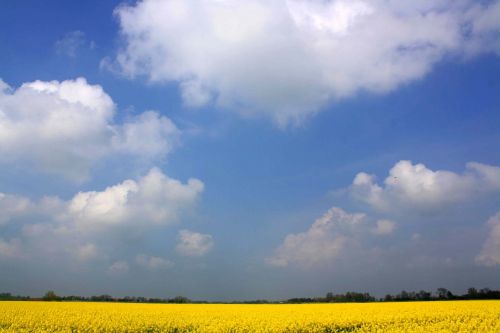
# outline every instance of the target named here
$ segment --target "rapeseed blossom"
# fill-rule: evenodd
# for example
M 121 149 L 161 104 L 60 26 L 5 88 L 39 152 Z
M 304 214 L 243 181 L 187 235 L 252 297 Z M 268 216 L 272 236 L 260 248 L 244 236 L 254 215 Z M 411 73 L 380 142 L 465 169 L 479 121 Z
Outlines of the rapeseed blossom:
M 300 332 L 304 333 L 323 332 L 468 332 L 496 333 L 500 331 L 500 301 L 454 301 L 440 302 L 429 302 L 342 304 L 270 304 L 250 305 L 228 304 L 139 304 L 117 303 L 65 302 L 0 302 L 0 332 L 184 332 Z

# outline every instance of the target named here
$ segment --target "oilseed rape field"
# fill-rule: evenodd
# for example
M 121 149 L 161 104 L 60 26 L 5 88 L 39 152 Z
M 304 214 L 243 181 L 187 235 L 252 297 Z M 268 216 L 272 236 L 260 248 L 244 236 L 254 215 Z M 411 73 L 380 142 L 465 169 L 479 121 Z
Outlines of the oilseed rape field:
M 11 302 L 0 302 L 0 332 L 193 332 L 364 332 L 469 332 L 496 333 L 500 332 L 500 301 L 465 301 L 345 304 L 275 304 L 253 305 L 225 304 L 139 304 L 72 302 Z

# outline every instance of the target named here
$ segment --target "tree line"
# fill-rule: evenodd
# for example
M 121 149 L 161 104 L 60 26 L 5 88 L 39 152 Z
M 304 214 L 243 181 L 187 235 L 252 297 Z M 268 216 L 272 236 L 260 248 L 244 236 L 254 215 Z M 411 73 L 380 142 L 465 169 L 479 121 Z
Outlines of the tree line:
M 10 293 L 0 293 L 0 300 L 8 300 L 25 301 L 29 300 L 57 301 L 69 301 L 92 302 L 113 302 L 136 303 L 193 303 L 194 301 L 182 296 L 177 296 L 173 298 L 168 298 L 164 299 L 158 298 L 134 297 L 129 296 L 121 297 L 115 297 L 108 295 L 103 295 L 91 296 L 89 297 L 72 295 L 68 296 L 60 296 L 51 290 L 45 293 L 43 297 L 36 297 L 13 295 Z
M 412 301 L 460 300 L 477 300 L 500 299 L 500 290 L 493 290 L 486 288 L 478 289 L 470 287 L 464 295 L 456 295 L 446 288 L 439 288 L 434 292 L 422 290 L 418 291 L 402 291 L 394 295 L 388 294 L 381 298 L 377 298 L 366 292 L 364 293 L 351 291 L 343 294 L 335 294 L 329 291 L 324 297 L 304 298 L 292 298 L 282 301 L 270 301 L 265 299 L 248 301 L 218 302 L 209 302 L 212 303 L 239 303 L 254 304 L 277 303 L 338 303 L 361 302 L 389 302 Z M 177 296 L 173 298 L 152 298 L 128 296 L 122 297 L 115 297 L 108 295 L 102 295 L 86 297 L 82 296 L 59 296 L 51 290 L 46 292 L 44 296 L 40 298 L 34 298 L 27 296 L 12 295 L 11 293 L 0 293 L 0 300 L 4 301 L 8 300 L 27 301 L 32 300 L 55 301 L 105 302 L 142 303 L 210 303 L 206 301 L 194 301 L 182 296 Z
M 500 290 L 492 290 L 488 288 L 483 288 L 479 290 L 471 286 L 464 295 L 456 295 L 446 288 L 439 288 L 434 292 L 422 290 L 418 291 L 406 291 L 404 290 L 399 293 L 394 295 L 388 294 L 381 298 L 376 298 L 368 293 L 350 292 L 343 294 L 335 294 L 331 292 L 327 293 L 325 297 L 307 298 L 292 298 L 287 300 L 287 303 L 291 303 L 336 302 L 340 303 L 353 302 L 387 302 L 410 301 L 424 301 L 447 300 L 477 300 L 500 299 Z

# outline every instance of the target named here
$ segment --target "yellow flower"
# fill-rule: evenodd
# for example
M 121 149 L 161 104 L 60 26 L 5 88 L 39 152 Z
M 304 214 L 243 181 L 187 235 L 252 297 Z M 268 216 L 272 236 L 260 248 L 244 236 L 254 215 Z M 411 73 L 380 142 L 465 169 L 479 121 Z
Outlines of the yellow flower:
M 190 332 L 312 332 L 474 332 L 495 333 L 500 332 L 500 301 L 450 301 L 444 302 L 373 303 L 357 304 L 293 304 L 237 305 L 211 304 L 143 304 L 72 302 L 63 303 L 45 302 L 0 302 L 0 332 Z

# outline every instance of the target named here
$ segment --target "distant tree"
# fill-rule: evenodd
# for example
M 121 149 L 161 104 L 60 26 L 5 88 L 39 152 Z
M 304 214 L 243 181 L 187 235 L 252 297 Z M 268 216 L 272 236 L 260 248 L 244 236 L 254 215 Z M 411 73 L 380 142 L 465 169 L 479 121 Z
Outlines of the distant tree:
M 43 297 L 43 300 L 48 301 L 54 301 L 59 299 L 59 298 L 53 290 L 48 290 Z
M 12 299 L 13 297 L 11 293 L 0 293 L 0 299 Z
M 448 289 L 444 288 L 438 288 L 437 290 L 438 298 L 441 299 L 452 299 L 454 296 Z
M 289 299 L 285 302 L 292 303 L 312 303 L 314 300 L 311 298 L 292 298 L 290 299 Z
M 476 288 L 472 287 L 470 289 L 469 287 L 467 293 L 466 297 L 471 299 L 478 298 L 478 292 Z
M 401 291 L 397 296 L 396 294 L 396 299 L 399 300 L 404 301 L 409 300 L 409 293 L 406 291 L 405 290 Z
M 483 288 L 479 291 L 479 295 L 482 297 L 484 297 L 490 294 L 491 292 L 492 291 L 488 288 Z
M 112 296 L 108 295 L 101 295 L 97 296 L 91 296 L 90 300 L 96 302 L 113 302 L 114 300 Z
M 419 292 L 415 294 L 415 298 L 418 300 L 430 300 L 431 298 L 431 292 L 423 291 L 425 290 L 420 290 Z
M 177 296 L 169 301 L 172 303 L 188 303 L 191 301 L 187 298 L 182 296 Z

